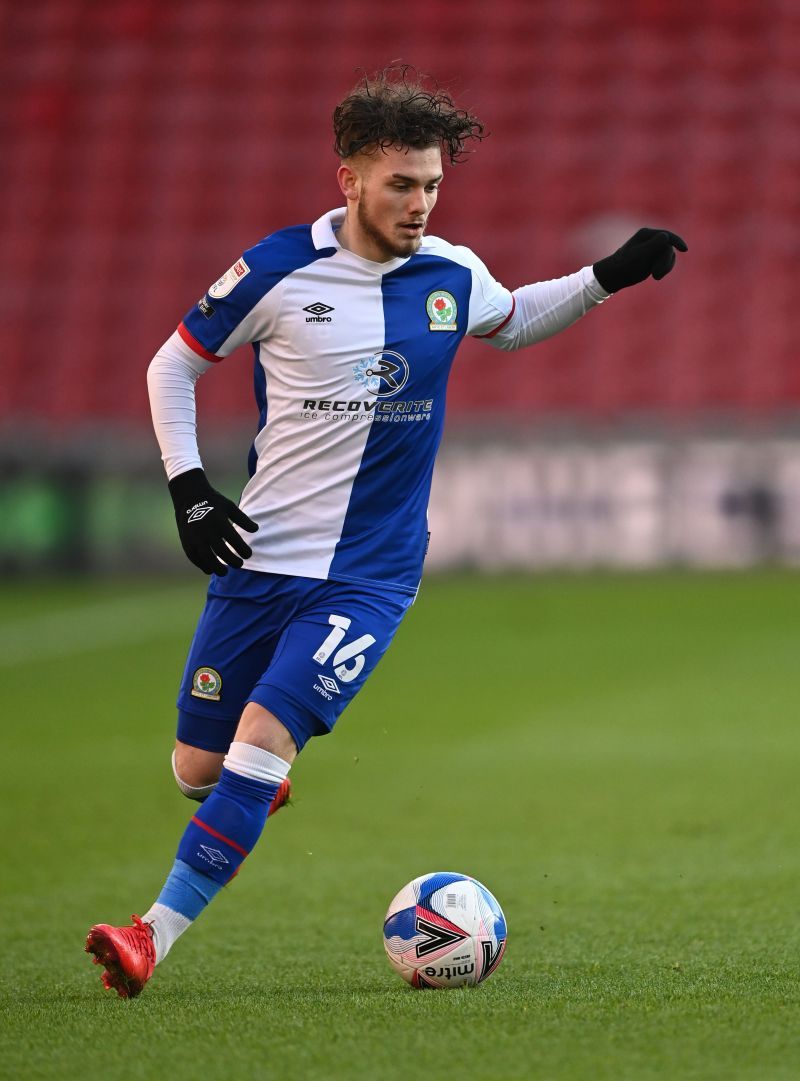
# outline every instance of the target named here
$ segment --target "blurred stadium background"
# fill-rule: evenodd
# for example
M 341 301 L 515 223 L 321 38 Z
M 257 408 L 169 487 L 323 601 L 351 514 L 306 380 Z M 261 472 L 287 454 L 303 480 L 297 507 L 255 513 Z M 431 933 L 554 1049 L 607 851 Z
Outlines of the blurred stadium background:
M 474 248 L 508 287 L 567 273 L 608 253 L 639 224 L 665 225 L 686 237 L 691 251 L 671 278 L 626 292 L 559 338 L 514 356 L 467 341 L 451 381 L 448 429 L 432 500 L 431 567 L 736 566 L 800 558 L 800 369 L 790 321 L 800 234 L 800 7 L 792 0 L 518 0 L 406 3 L 223 3 L 218 0 L 36 0 L 0 4 L 4 310 L 0 326 L 0 564 L 6 572 L 171 570 L 183 566 L 149 420 L 144 377 L 148 360 L 190 306 L 247 245 L 277 228 L 313 219 L 339 202 L 329 120 L 334 105 L 359 76 L 399 58 L 434 74 L 484 120 L 492 135 L 468 163 L 448 172 L 433 231 Z M 242 349 L 199 385 L 201 446 L 214 482 L 237 489 L 257 417 L 251 401 L 251 353 Z
M 251 1076 L 388 1081 L 455 1062 L 474 1079 L 549 1077 L 564 1081 L 795 1081 L 800 1074 L 797 908 L 800 848 L 796 574 L 792 570 L 688 574 L 661 569 L 800 563 L 800 372 L 791 323 L 800 234 L 800 7 L 796 0 L 406 0 L 399 4 L 266 0 L 0 0 L 0 245 L 4 275 L 0 338 L 0 678 L 3 687 L 5 866 L 0 898 L 0 1080 L 140 1079 L 202 1072 L 207 1081 Z M 483 118 L 492 135 L 466 164 L 448 171 L 433 229 L 475 249 L 508 287 L 564 274 L 607 254 L 641 224 L 669 226 L 691 246 L 674 275 L 627 291 L 558 338 L 516 355 L 465 342 L 451 378 L 447 432 L 433 487 L 429 569 L 515 570 L 511 575 L 432 574 L 381 666 L 340 727 L 293 768 L 297 799 L 227 895 L 210 910 L 131 1011 L 105 995 L 80 946 L 92 920 L 123 921 L 155 897 L 188 812 L 169 771 L 173 695 L 205 584 L 181 554 L 146 401 L 145 370 L 152 355 L 205 290 L 256 238 L 339 205 L 329 116 L 362 67 L 371 71 L 399 58 L 433 73 Z M 385 905 L 405 880 L 444 865 L 471 871 L 504 903 L 513 939 L 502 972 L 472 997 L 415 996 L 387 970 L 379 939 Z M 213 482 L 235 496 L 255 427 L 250 351 L 243 348 L 199 382 L 201 447 Z

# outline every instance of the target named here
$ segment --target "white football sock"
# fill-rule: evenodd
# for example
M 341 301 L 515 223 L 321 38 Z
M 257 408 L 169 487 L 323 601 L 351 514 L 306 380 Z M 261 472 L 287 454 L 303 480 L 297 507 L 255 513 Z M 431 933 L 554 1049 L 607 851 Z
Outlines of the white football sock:
M 164 958 L 173 944 L 190 925 L 193 921 L 181 914 L 157 902 L 141 917 L 144 922 L 151 924 L 156 955 L 156 964 L 160 963 Z
M 259 747 L 242 742 L 233 741 L 223 763 L 224 767 L 230 771 L 259 782 L 278 785 L 287 777 L 291 767 L 285 760 Z

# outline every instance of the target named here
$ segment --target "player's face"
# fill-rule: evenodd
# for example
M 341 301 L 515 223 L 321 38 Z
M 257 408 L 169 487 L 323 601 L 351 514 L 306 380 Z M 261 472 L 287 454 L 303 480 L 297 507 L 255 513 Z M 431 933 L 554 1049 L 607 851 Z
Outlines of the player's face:
M 358 182 L 354 189 L 355 198 L 349 195 L 348 218 L 355 210 L 354 220 L 346 235 L 353 250 L 371 260 L 382 262 L 393 258 L 410 256 L 419 249 L 428 218 L 436 203 L 442 175 L 441 153 L 438 147 L 423 149 L 388 149 L 369 158 L 363 167 L 355 170 Z

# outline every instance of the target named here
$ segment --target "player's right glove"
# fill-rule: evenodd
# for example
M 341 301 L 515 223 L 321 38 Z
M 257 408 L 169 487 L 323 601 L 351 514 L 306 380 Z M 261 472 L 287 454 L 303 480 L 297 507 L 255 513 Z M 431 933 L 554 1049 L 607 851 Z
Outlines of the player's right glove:
M 251 556 L 252 550 L 234 528 L 232 522 L 249 532 L 256 532 L 259 526 L 239 509 L 236 504 L 211 487 L 202 469 L 197 468 L 178 475 L 169 481 L 169 490 L 173 501 L 180 540 L 185 553 L 191 562 L 207 574 L 227 575 L 228 566 L 241 567 L 244 559 Z
M 592 265 L 595 278 L 606 292 L 612 293 L 643 281 L 651 275 L 658 281 L 671 271 L 676 261 L 675 250 L 686 252 L 689 248 L 681 237 L 672 232 L 644 227 L 640 229 L 614 253 Z

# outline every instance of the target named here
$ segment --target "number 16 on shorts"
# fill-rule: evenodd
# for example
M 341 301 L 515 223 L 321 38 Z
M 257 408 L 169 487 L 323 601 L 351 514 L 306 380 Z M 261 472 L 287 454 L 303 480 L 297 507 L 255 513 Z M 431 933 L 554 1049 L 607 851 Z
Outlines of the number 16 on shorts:
M 313 655 L 313 661 L 322 666 L 332 657 L 333 672 L 341 681 L 347 683 L 357 678 L 365 664 L 365 651 L 376 643 L 375 637 L 369 634 L 362 635 L 350 643 L 343 643 L 352 621 L 350 618 L 332 613 L 327 620 L 333 628 Z

